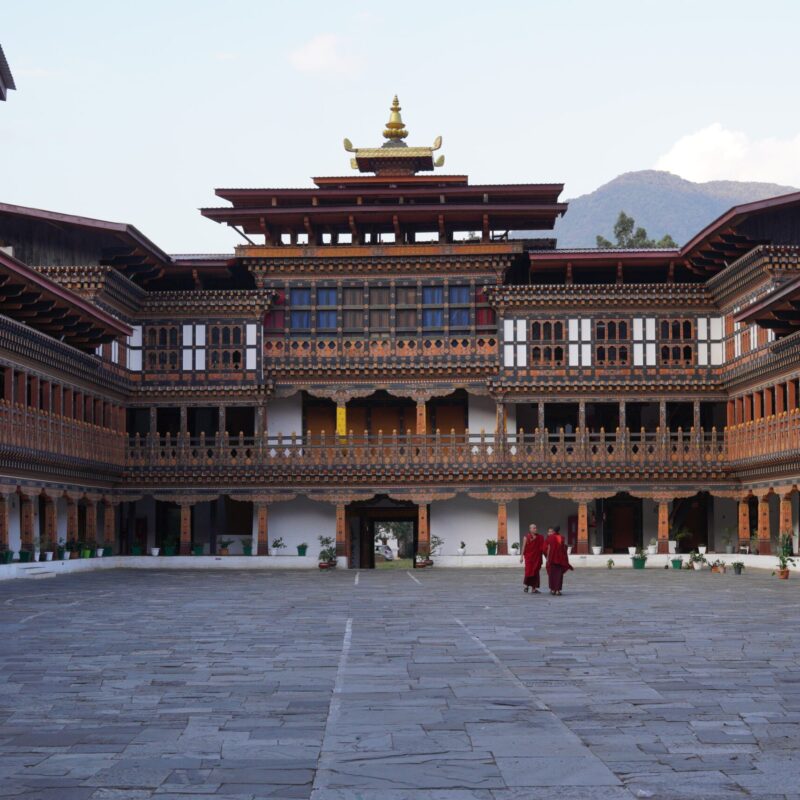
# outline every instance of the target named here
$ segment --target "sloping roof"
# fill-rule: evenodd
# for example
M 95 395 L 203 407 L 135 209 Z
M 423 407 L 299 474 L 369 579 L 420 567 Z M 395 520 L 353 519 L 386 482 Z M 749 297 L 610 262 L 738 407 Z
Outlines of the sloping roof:
M 0 100 L 6 100 L 7 92 L 9 90 L 15 90 L 16 86 L 12 74 L 1 45 L 0 46 Z

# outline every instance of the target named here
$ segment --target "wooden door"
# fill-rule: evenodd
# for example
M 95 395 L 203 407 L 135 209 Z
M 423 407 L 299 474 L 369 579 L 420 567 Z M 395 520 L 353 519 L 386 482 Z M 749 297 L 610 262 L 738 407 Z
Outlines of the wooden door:
M 308 406 L 305 411 L 305 420 L 306 432 L 310 433 L 312 439 L 317 439 L 324 430 L 327 439 L 332 440 L 336 433 L 336 409 L 334 405 L 328 406 Z
M 636 515 L 634 507 L 629 504 L 608 504 L 607 509 L 608 518 L 607 523 L 610 530 L 613 551 L 626 551 L 628 547 L 636 546 Z

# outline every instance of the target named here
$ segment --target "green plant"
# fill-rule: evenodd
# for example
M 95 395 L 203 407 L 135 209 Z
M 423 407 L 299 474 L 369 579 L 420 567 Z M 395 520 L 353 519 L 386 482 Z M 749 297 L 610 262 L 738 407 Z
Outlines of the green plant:
M 285 548 L 286 546 L 281 536 L 273 540 L 272 547 L 273 550 L 280 550 Z
M 298 547 L 306 548 L 308 547 L 308 543 L 304 542 L 298 545 Z
M 642 547 L 638 547 L 633 557 L 633 558 L 637 559 L 641 559 L 646 561 L 648 556 L 646 552 Z
M 734 561 L 736 562 L 732 562 L 731 566 L 733 567 L 734 571 L 738 573 L 742 571 L 745 567 L 745 566 L 744 562 L 738 561 Z
M 466 549 L 466 543 L 463 541 L 461 541 L 460 544 L 460 549 Z
M 430 535 L 430 553 L 436 554 L 438 550 L 443 544 L 445 540 L 441 537 L 434 534 Z
M 705 556 L 696 551 L 692 550 L 689 555 L 689 564 L 700 563 L 707 563 Z
M 519 550 L 520 546 L 519 542 L 513 542 L 511 546 L 511 549 L 517 551 Z
M 791 556 L 791 551 L 787 553 L 782 548 L 777 555 L 780 570 L 783 571 L 788 569 L 789 565 L 794 566 L 797 560 Z
M 649 541 L 648 545 L 652 547 L 658 545 L 658 540 L 654 537 L 652 537 Z
M 788 531 L 785 531 L 780 534 L 779 545 L 781 553 L 791 556 L 793 552 L 793 540 L 792 533 Z
M 71 538 L 66 541 L 65 548 L 68 551 L 72 552 L 76 552 L 80 550 L 80 544 L 75 538 Z
M 322 562 L 332 563 L 336 561 L 336 556 L 335 541 L 333 537 L 327 536 L 319 536 L 318 538 L 321 548 L 319 555 L 319 561 Z
M 615 563 L 613 558 L 609 558 L 606 563 L 608 569 L 612 569 L 615 565 Z
M 234 543 L 234 539 L 219 538 L 216 543 L 218 549 L 227 549 Z

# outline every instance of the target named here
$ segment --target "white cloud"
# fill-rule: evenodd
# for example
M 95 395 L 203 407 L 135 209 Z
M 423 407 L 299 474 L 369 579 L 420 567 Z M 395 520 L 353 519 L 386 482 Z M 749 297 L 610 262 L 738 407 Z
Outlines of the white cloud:
M 726 129 L 719 123 L 715 123 L 681 138 L 654 163 L 656 169 L 669 171 L 689 180 L 699 182 L 718 180 L 764 181 L 790 185 L 800 185 L 800 134 L 792 138 L 782 139 L 771 137 L 760 139 L 751 139 L 745 132 Z
M 349 52 L 346 42 L 335 34 L 326 33 L 317 35 L 301 46 L 290 53 L 289 59 L 294 68 L 302 72 L 312 73 L 346 75 L 355 75 L 359 70 L 360 64 L 359 59 Z
M 218 51 L 213 54 L 213 58 L 218 61 L 230 61 L 237 60 L 239 56 L 237 53 L 224 51 Z

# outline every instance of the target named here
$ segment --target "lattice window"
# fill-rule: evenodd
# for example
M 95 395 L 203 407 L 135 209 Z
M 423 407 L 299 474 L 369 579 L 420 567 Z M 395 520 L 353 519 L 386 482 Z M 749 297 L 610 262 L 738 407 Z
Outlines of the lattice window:
M 182 368 L 184 371 L 197 370 L 205 370 L 206 366 L 206 328 L 205 324 L 186 324 L 182 326 L 183 349 L 182 350 Z
M 724 364 L 723 319 L 719 317 L 701 317 L 697 319 L 698 361 L 699 366 L 717 366 Z
M 568 348 L 569 358 L 569 366 L 574 367 L 587 367 L 592 365 L 592 348 L 591 319 L 584 319 L 572 318 L 568 320 L 568 332 L 569 344 Z
M 527 338 L 526 331 L 527 327 L 525 319 L 505 319 L 503 327 L 504 339 L 504 346 L 503 350 L 505 367 L 523 367 L 527 366 Z
M 132 334 L 127 339 L 128 368 L 132 371 L 140 372 L 142 369 L 142 349 L 143 341 L 141 325 L 132 326 Z

